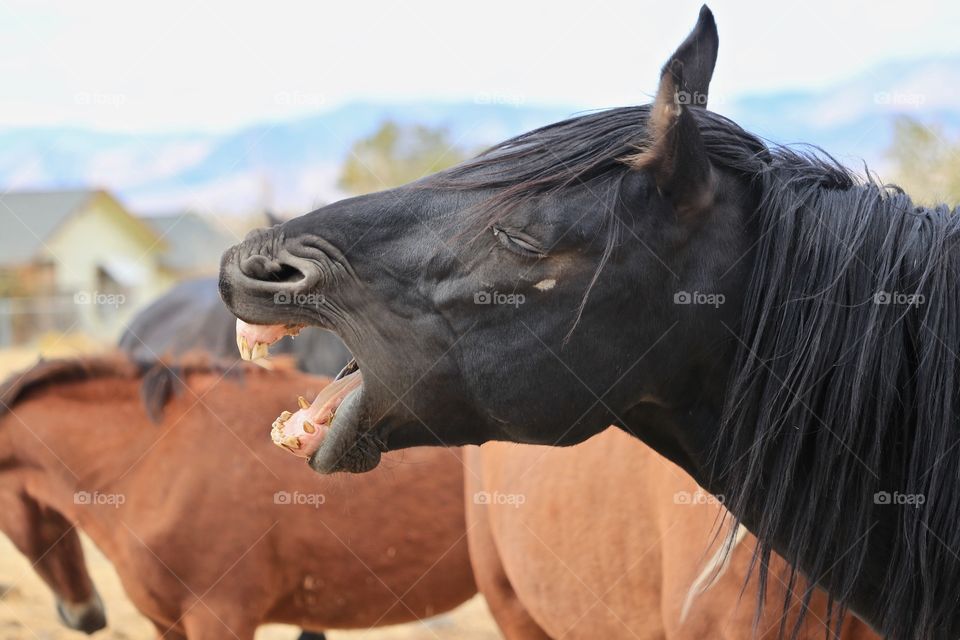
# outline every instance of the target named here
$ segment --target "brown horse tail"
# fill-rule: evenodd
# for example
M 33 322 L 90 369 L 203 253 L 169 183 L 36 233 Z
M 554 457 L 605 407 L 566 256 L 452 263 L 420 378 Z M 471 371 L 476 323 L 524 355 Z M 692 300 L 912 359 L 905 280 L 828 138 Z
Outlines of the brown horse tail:
M 680 616 L 680 623 L 684 622 L 687 618 L 697 597 L 713 587 L 728 568 L 732 552 L 743 540 L 747 533 L 747 529 L 742 525 L 738 525 L 730 534 L 727 540 L 722 544 L 708 561 L 705 567 L 693 582 L 685 597 Z

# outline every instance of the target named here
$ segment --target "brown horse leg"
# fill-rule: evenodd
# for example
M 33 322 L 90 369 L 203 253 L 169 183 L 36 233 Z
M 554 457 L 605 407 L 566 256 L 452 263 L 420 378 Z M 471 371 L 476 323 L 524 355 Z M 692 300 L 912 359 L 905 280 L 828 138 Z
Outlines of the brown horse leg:
M 507 640 L 550 640 L 550 636 L 535 622 L 517 596 L 504 570 L 489 523 L 487 505 L 477 504 L 474 499 L 475 493 L 484 490 L 480 478 L 479 450 L 472 447 L 464 449 L 466 516 L 469 553 L 478 589 L 484 597 L 497 624 Z

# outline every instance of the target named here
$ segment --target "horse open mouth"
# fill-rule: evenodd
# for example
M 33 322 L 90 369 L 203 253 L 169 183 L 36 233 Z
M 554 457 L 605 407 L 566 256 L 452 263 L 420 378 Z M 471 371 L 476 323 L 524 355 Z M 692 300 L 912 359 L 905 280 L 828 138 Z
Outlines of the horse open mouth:
M 381 447 L 361 429 L 363 390 L 363 378 L 356 360 L 352 359 L 328 386 L 323 389 L 311 403 L 301 396 L 297 399 L 298 410 L 282 412 L 272 425 L 271 438 L 276 445 L 306 460 L 312 468 L 321 473 L 329 473 L 337 471 L 364 472 L 373 468 L 379 463 Z M 244 361 L 267 357 L 270 345 L 287 335 L 296 335 L 303 326 L 273 326 L 253 325 L 237 320 L 237 343 Z

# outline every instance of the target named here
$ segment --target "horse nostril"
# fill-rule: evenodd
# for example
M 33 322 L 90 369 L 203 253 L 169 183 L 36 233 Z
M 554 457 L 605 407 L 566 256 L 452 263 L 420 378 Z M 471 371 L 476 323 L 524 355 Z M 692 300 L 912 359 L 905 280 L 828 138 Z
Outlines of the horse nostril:
M 243 274 L 254 279 L 261 280 L 274 280 L 276 275 L 281 269 L 281 263 L 258 254 L 243 258 L 240 263 L 240 269 Z
M 261 255 L 254 255 L 244 259 L 240 264 L 240 270 L 247 276 L 256 280 L 271 282 L 296 282 L 305 278 L 305 274 L 299 269 L 287 263 L 267 258 Z
M 304 279 L 305 275 L 297 268 L 291 265 L 281 263 L 280 268 L 275 277 L 278 282 L 296 282 Z

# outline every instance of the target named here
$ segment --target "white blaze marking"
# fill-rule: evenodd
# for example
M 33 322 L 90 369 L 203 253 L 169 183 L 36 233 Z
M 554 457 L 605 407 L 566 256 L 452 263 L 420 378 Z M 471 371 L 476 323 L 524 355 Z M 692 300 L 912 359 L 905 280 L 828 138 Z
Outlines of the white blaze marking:
M 556 279 L 544 279 L 533 286 L 540 291 L 547 291 L 553 289 L 556 284 Z

